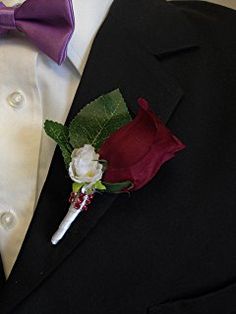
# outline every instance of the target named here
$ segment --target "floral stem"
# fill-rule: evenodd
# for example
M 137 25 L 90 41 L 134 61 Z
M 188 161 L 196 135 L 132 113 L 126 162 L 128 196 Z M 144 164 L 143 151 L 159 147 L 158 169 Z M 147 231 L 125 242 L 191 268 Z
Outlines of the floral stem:
M 56 245 L 63 237 L 77 217 L 82 210 L 83 212 L 83 210 L 87 203 L 89 199 L 89 195 L 86 194 L 84 197 L 82 202 L 79 208 L 78 209 L 74 207 L 75 202 L 72 203 L 66 215 L 60 225 L 58 229 L 51 239 L 51 243 L 54 245 Z

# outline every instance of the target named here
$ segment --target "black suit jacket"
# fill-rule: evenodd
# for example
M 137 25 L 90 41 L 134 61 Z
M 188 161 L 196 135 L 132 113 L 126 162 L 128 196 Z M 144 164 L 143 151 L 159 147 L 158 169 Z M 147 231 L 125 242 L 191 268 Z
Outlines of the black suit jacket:
M 89 211 L 81 214 L 60 244 L 54 247 L 49 240 L 68 209 L 67 201 L 71 185 L 60 153 L 57 149 L 33 219 L 12 273 L 6 283 L 1 276 L 0 313 L 29 314 L 133 314 L 236 314 L 236 85 L 236 16 L 235 11 L 205 2 L 191 1 L 176 1 L 169 3 L 162 0 L 115 0 L 107 17 L 95 39 L 89 59 L 67 121 L 71 120 L 81 107 L 98 96 L 119 87 L 132 111 L 137 111 L 136 100 L 141 96 L 147 98 L 156 112 L 174 133 L 188 146 L 162 167 L 157 176 L 141 190 L 130 195 L 97 195 Z

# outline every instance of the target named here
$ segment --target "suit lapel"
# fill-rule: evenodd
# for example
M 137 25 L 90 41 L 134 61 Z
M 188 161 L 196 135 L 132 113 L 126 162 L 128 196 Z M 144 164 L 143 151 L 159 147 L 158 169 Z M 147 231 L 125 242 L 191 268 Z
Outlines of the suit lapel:
M 136 101 L 138 97 L 146 97 L 153 105 L 154 110 L 167 122 L 183 95 L 183 91 L 173 78 L 163 71 L 160 60 L 156 57 L 163 57 L 166 52 L 170 53 L 197 46 L 198 42 L 186 31 L 190 26 L 186 20 L 177 10 L 161 1 L 152 1 L 159 4 L 159 16 L 155 16 L 155 22 L 150 20 L 150 13 L 151 1 L 139 1 L 138 13 L 134 1 L 115 1 L 105 22 L 96 36 L 81 82 L 68 117 L 67 123 L 74 117 L 82 106 L 104 93 L 119 87 L 132 111 L 136 111 Z M 70 192 L 71 183 L 64 165 L 59 149 L 57 148 L 42 192 L 34 215 L 21 250 L 11 274 L 0 295 L 0 307 L 2 313 L 7 313 L 14 309 L 25 298 L 52 272 L 59 266 L 88 235 L 115 200 L 117 196 L 111 195 L 97 195 L 89 211 L 85 213 L 81 213 L 64 238 L 55 248 L 50 242 L 51 237 L 68 209 L 68 196 Z M 142 38 L 143 27 L 149 27 L 153 30 L 162 28 L 163 32 L 157 30 L 152 39 Z M 142 16 L 142 24 L 133 14 L 135 5 L 137 16 Z M 171 23 L 177 23 L 177 27 L 173 29 L 167 19 L 171 17 Z M 158 39 L 162 46 L 155 43 Z M 169 40 L 165 39 L 168 34 Z M 157 23 L 156 27 L 152 24 Z
M 1 290 L 4 285 L 6 280 L 5 277 L 3 266 L 1 256 L 0 254 L 0 292 Z

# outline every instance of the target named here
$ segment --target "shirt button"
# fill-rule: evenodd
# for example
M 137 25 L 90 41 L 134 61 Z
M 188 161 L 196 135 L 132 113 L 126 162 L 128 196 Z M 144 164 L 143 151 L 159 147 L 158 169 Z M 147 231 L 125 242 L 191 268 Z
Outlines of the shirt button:
M 5 212 L 1 214 L 0 219 L 0 223 L 5 230 L 7 230 L 11 229 L 15 226 L 16 222 L 16 220 L 15 215 L 11 212 Z
M 23 95 L 22 93 L 17 91 L 18 92 L 14 92 L 9 95 L 7 100 L 8 100 L 9 105 L 15 108 L 19 107 L 23 105 L 25 100 Z

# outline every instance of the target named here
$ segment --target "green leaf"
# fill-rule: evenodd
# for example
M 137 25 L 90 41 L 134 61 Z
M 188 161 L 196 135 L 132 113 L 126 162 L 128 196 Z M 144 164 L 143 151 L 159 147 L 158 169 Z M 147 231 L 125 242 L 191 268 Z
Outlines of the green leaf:
M 69 128 L 57 122 L 46 120 L 44 126 L 45 131 L 47 135 L 53 139 L 59 146 L 62 152 L 63 157 L 66 165 L 68 167 L 71 160 L 72 147 L 71 146 L 69 142 Z
M 75 148 L 79 148 L 86 144 L 89 144 L 95 147 L 97 150 L 105 140 L 114 132 L 120 128 L 124 125 L 131 121 L 131 117 L 128 111 L 128 109 L 122 96 L 118 89 L 100 97 L 83 108 L 70 124 L 69 130 L 70 144 Z
M 100 181 L 97 181 L 94 186 L 94 187 L 96 190 L 105 191 L 106 190 L 106 186 Z
M 78 193 L 84 184 L 85 183 L 78 183 L 76 182 L 72 184 L 72 191 L 76 193 Z
M 104 184 L 106 188 L 106 192 L 113 193 L 119 193 L 123 191 L 124 189 L 128 189 L 132 188 L 133 184 L 131 181 L 123 181 L 125 182 L 113 183 L 103 182 L 103 184 Z

